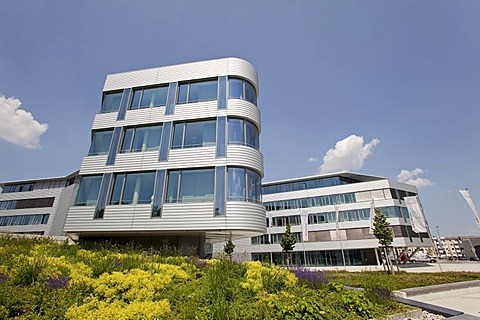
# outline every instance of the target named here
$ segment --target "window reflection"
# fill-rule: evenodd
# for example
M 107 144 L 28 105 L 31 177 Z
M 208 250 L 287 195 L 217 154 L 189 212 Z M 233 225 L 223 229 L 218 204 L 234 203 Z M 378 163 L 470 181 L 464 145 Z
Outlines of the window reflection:
M 215 100 L 217 99 L 218 83 L 217 79 L 213 80 L 183 83 L 179 85 L 177 97 L 177 104 L 190 103 L 198 102 L 202 101 Z
M 101 109 L 101 113 L 115 112 L 118 111 L 122 97 L 122 92 L 118 92 L 116 93 L 106 93 L 104 96 Z
M 81 177 L 79 188 L 75 204 L 77 206 L 91 206 L 96 205 L 98 198 L 100 187 L 102 180 L 102 175 L 97 175 L 93 176 L 85 176 Z
M 172 148 L 183 148 L 196 147 L 211 146 L 215 145 L 216 139 L 216 120 L 208 120 L 206 121 L 187 122 L 177 123 L 174 126 L 174 136 L 172 146 Z
M 155 172 L 147 172 L 143 173 L 138 173 L 118 174 L 115 176 L 115 180 L 110 201 L 110 205 L 127 204 L 146 204 L 151 203 L 154 188 Z
M 108 154 L 112 137 L 113 131 L 114 130 L 108 130 L 106 131 L 95 131 L 93 132 L 93 136 L 90 148 L 88 155 L 99 155 Z

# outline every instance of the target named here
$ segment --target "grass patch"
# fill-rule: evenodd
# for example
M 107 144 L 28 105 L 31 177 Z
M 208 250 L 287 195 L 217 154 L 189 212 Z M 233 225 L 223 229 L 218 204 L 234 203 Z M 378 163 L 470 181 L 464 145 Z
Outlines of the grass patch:
M 341 283 L 348 286 L 366 288 L 385 288 L 391 291 L 417 287 L 422 287 L 434 285 L 475 280 L 480 280 L 480 273 L 470 272 L 449 272 L 427 273 L 408 273 L 404 271 L 397 272 L 393 275 L 382 272 L 369 272 L 371 271 L 361 272 L 331 271 L 325 272 L 328 280 Z

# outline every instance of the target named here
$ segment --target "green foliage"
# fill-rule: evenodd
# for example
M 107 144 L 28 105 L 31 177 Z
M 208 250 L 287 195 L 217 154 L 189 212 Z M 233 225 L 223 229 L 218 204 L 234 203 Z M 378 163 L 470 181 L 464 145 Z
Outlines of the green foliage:
M 463 280 L 480 279 L 480 275 L 472 273 L 411 274 L 402 272 L 392 276 L 379 272 L 363 272 L 357 273 L 327 272 L 328 285 L 307 286 L 287 269 L 260 262 L 235 263 L 229 260 L 204 260 L 197 257 L 165 256 L 157 251 L 145 251 L 131 247 L 105 246 L 91 250 L 44 240 L 33 240 L 0 237 L 0 319 L 149 319 L 230 319 L 333 319 L 352 320 L 378 317 L 406 310 L 405 306 L 399 304 L 389 298 L 389 292 L 406 286 L 428 285 Z M 343 284 L 366 288 L 364 293 L 353 292 L 345 289 Z
M 283 234 L 281 239 L 280 244 L 282 248 L 282 250 L 288 253 L 294 249 L 296 243 L 296 239 L 292 232 L 291 233 L 291 228 L 289 224 L 287 224 L 285 233 Z
M 375 237 L 379 240 L 379 244 L 385 247 L 389 246 L 393 241 L 393 233 L 391 228 L 390 225 L 386 219 L 385 215 L 382 214 L 379 209 L 375 209 L 375 215 L 373 223 L 374 230 L 373 230 Z
M 235 247 L 235 246 L 232 241 L 231 242 L 230 240 L 225 243 L 223 250 L 226 255 L 231 256 L 233 254 Z

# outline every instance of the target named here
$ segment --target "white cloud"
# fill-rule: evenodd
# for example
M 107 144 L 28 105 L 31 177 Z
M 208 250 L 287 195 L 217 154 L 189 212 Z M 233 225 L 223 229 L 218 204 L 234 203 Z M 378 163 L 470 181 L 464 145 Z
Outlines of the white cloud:
M 423 170 L 419 168 L 415 168 L 415 169 L 411 171 L 405 170 L 405 169 L 400 172 L 397 177 L 399 182 L 401 182 L 409 184 L 414 185 L 419 188 L 422 187 L 435 185 L 434 184 L 431 180 L 421 177 L 418 176 L 424 174 L 424 170 Z
M 311 162 L 317 162 L 318 160 L 318 158 L 316 157 L 312 157 L 314 156 L 311 157 L 306 161 Z
M 373 139 L 365 145 L 363 136 L 350 135 L 350 136 L 337 142 L 334 148 L 328 150 L 326 154 L 323 158 L 323 163 L 319 168 L 320 173 L 325 173 L 341 171 L 357 170 L 362 168 L 365 160 L 370 154 L 375 146 L 381 142 L 377 139 Z
M 45 123 L 42 124 L 35 120 L 30 112 L 20 109 L 21 101 L 13 97 L 7 98 L 4 96 L 0 96 L 0 139 L 28 148 L 35 149 L 40 147 L 40 138 L 47 130 L 49 126 Z

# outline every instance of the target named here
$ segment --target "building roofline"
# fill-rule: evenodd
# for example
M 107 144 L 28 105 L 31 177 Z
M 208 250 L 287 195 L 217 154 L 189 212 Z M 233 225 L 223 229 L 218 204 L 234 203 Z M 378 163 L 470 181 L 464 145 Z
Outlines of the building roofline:
M 42 178 L 32 179 L 18 180 L 14 180 L 10 181 L 0 182 L 0 187 L 3 187 L 4 185 L 15 184 L 25 183 L 34 182 L 39 182 L 43 181 L 56 180 L 69 179 L 79 175 L 79 170 L 77 170 L 65 176 L 61 176 Z
M 320 174 L 309 176 L 294 178 L 285 179 L 266 182 L 262 182 L 262 186 L 266 186 L 279 184 L 284 183 L 297 182 L 319 178 L 326 178 L 338 176 L 359 180 L 363 182 L 373 181 L 380 180 L 390 180 L 385 177 L 369 175 L 358 173 L 351 172 L 347 171 L 341 171 L 339 172 L 330 173 L 324 174 Z

